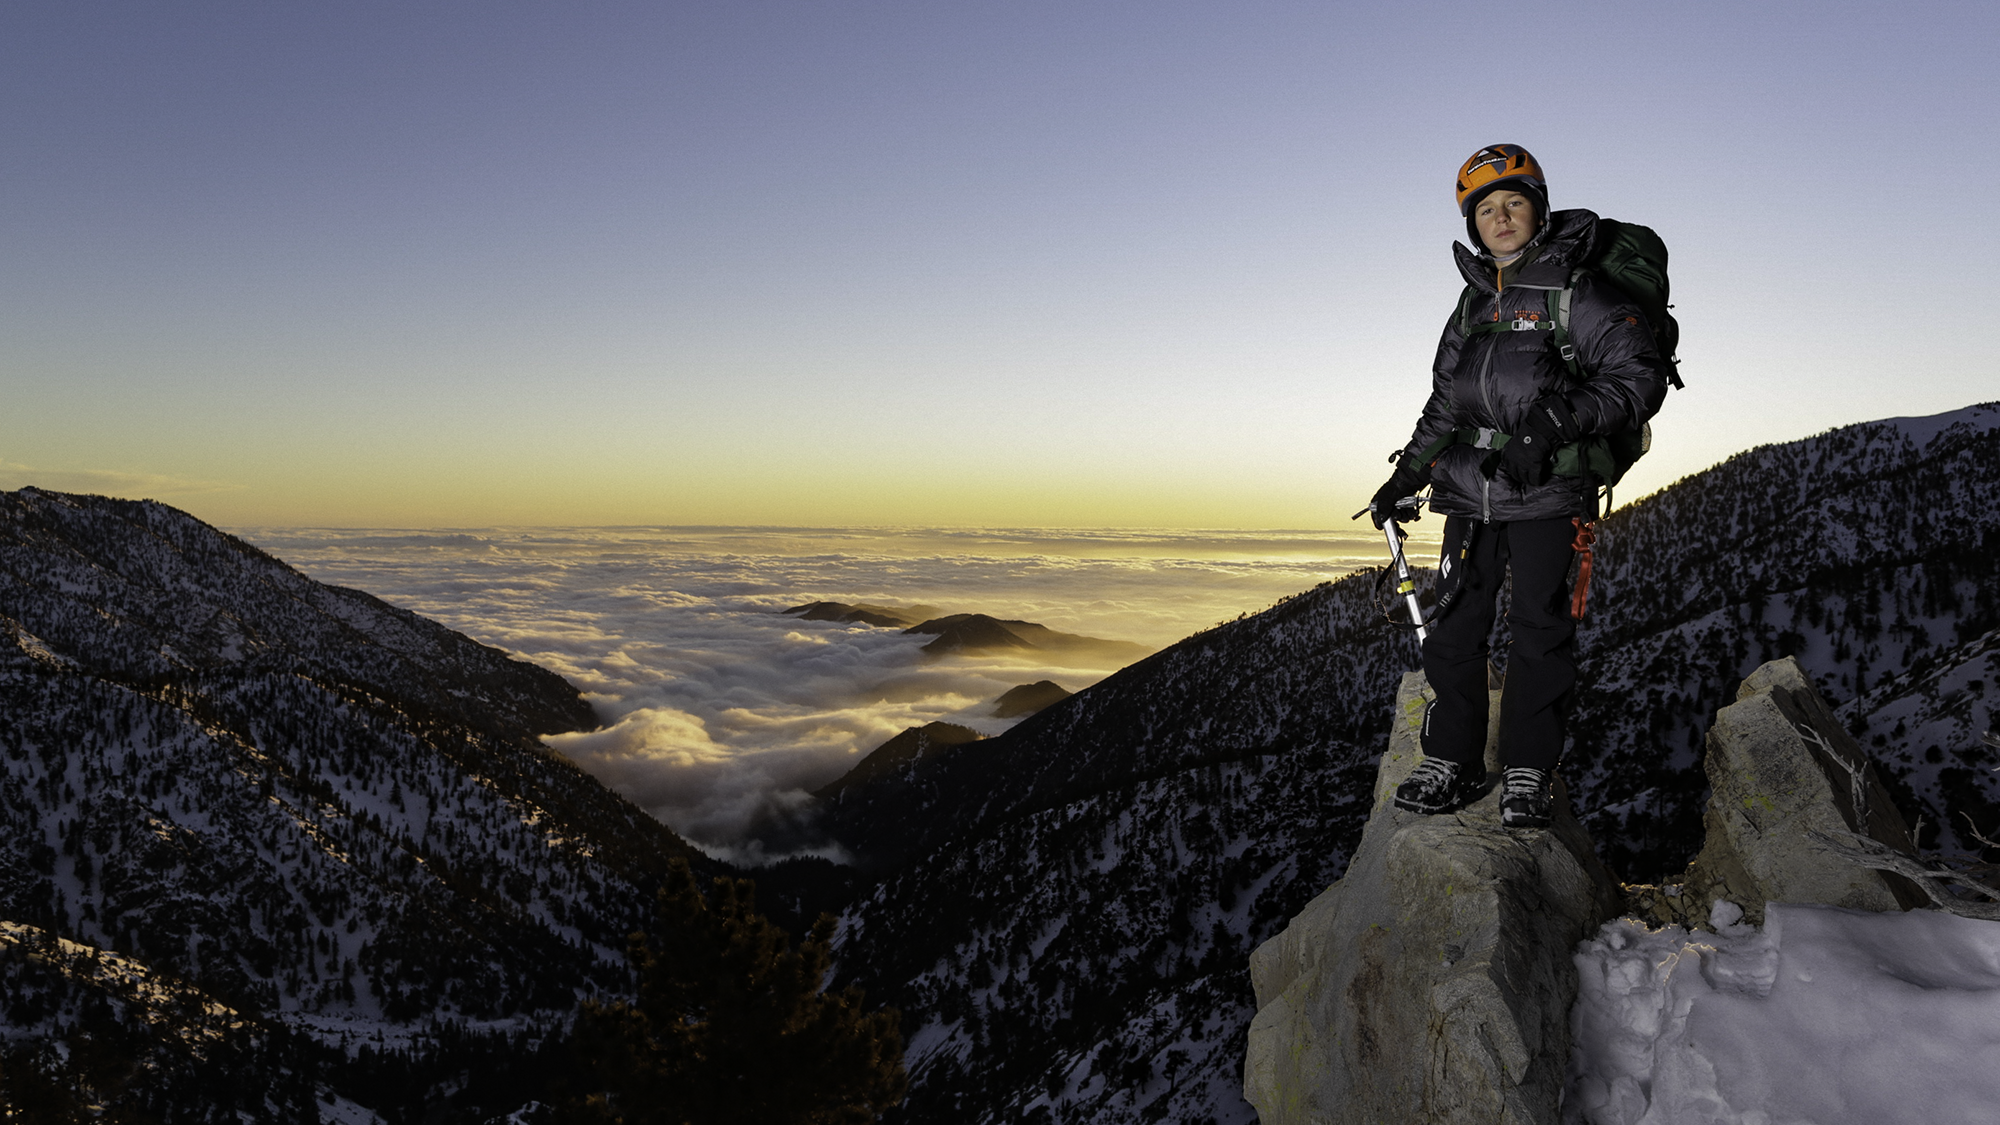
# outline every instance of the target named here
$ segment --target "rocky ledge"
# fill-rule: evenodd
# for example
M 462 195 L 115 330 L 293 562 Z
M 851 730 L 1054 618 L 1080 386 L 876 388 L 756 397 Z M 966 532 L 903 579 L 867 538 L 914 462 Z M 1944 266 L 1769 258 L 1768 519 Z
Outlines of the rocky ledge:
M 1250 1029 L 1244 1091 L 1266 1125 L 1394 1121 L 1552 1121 L 1569 1055 L 1569 1008 L 1577 988 L 1572 948 L 1619 911 L 1620 891 L 1558 789 L 1557 818 L 1548 830 L 1517 832 L 1500 828 L 1497 788 L 1456 815 L 1422 816 L 1393 808 L 1392 792 L 1420 758 L 1418 734 L 1430 692 L 1421 674 L 1411 672 L 1400 685 L 1396 723 L 1374 785 L 1374 811 L 1345 877 L 1310 903 L 1288 928 L 1256 951 L 1250 966 L 1259 1010 Z M 1497 751 L 1489 735 L 1487 771 L 1498 776 Z
M 1905 910 L 1925 902 L 1972 917 L 2000 916 L 1992 904 L 1963 898 L 1952 887 L 1974 881 L 1914 854 L 1910 834 L 1862 749 L 1844 729 L 1793 660 L 1765 664 L 1743 682 L 1736 702 L 1720 711 L 1708 737 L 1706 843 L 1680 883 L 1669 886 L 1620 886 L 1602 863 L 1558 783 L 1556 820 L 1547 831 L 1504 831 L 1493 791 L 1458 814 L 1424 817 L 1394 809 L 1390 794 L 1421 757 L 1418 734 L 1429 691 L 1420 673 L 1404 677 L 1397 700 L 1400 715 L 1378 769 L 1371 818 L 1345 875 L 1253 954 L 1251 968 L 1258 1010 L 1248 1035 L 1244 1090 L 1265 1125 L 1488 1121 L 1555 1125 L 1571 1056 L 1571 1011 L 1577 995 L 1576 946 L 1622 912 L 1650 925 L 1708 926 L 1712 911 L 1761 922 L 1768 903 L 1812 903 L 1875 911 Z M 1489 738 L 1486 768 L 1497 777 L 1496 749 Z

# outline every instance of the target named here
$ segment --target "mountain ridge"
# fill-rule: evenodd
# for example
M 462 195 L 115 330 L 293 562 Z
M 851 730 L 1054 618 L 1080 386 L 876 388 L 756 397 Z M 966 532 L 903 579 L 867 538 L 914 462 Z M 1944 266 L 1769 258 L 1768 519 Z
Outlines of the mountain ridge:
M 529 1043 L 560 1033 L 582 997 L 629 994 L 624 937 L 650 920 L 649 895 L 675 859 L 717 866 L 539 741 L 537 734 L 597 723 L 576 689 L 559 677 L 361 593 L 315 583 L 284 564 L 166 505 L 24 489 L 0 498 L 0 654 L 0 921 L 124 958 L 242 1015 L 245 1068 L 226 1095 L 167 1106 L 174 1121 L 292 1114 L 303 1089 L 380 1105 L 369 1078 L 471 1064 L 499 1083 Z M 212 1087 L 201 1059 L 173 1046 L 182 1034 L 87 981 L 52 970 L 16 980 L 5 1037 L 34 1045 L 110 1036 L 140 1064 L 124 1104 L 150 1104 L 173 1090 Z M 435 1081 L 411 1081 L 400 1114 L 443 1105 Z

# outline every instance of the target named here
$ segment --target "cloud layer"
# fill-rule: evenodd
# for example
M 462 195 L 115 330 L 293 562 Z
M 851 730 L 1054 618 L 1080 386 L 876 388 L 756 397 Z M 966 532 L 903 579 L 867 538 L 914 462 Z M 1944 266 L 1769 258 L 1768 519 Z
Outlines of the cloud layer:
M 995 699 L 1010 687 L 1046 678 L 1077 691 L 1116 669 L 1036 659 L 1033 654 L 981 654 L 931 658 L 918 651 L 928 638 L 862 625 L 802 621 L 779 611 L 814 600 L 931 606 L 1034 621 L 1061 631 L 1160 646 L 1379 558 L 1374 539 L 1308 533 L 660 528 L 384 531 L 252 528 L 236 532 L 323 581 L 363 589 L 557 671 L 588 694 L 605 726 L 598 731 L 552 737 L 549 743 L 702 847 L 740 860 L 761 858 L 756 839 L 875 747 L 909 726 L 945 719 L 994 734 L 1015 722 L 991 717 Z

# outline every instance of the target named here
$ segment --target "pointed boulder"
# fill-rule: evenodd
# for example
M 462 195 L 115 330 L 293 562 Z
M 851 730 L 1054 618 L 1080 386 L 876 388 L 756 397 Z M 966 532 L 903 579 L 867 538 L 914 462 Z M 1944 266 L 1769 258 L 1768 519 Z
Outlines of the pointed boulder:
M 1554 1125 L 1570 1052 L 1569 1010 L 1578 990 L 1573 947 L 1618 912 L 1619 890 L 1557 788 L 1557 818 L 1548 830 L 1508 831 L 1499 825 L 1498 794 L 1492 791 L 1458 814 L 1422 816 L 1393 808 L 1392 792 L 1421 757 L 1418 738 L 1430 692 L 1421 674 L 1410 673 L 1398 693 L 1399 717 L 1378 770 L 1373 813 L 1345 875 L 1253 954 L 1251 968 L 1258 1009 L 1249 1032 L 1244 1091 L 1266 1125 L 1341 1125 L 1383 1122 L 1503 1121 Z M 1488 770 L 1497 776 L 1496 746 L 1489 734 Z M 1489 731 L 1497 730 L 1498 692 L 1494 692 Z
M 1707 738 L 1706 772 L 1712 789 L 1705 818 L 1705 844 L 1688 871 L 1680 897 L 1700 921 L 1718 898 L 1741 906 L 1746 920 L 1761 926 L 1766 902 L 1812 903 L 1875 911 L 1903 910 L 1928 902 L 1920 890 L 1900 876 L 1860 866 L 1815 844 L 1808 832 L 1863 835 L 1906 855 L 1914 852 L 1910 834 L 1864 751 L 1838 720 L 1792 657 L 1764 664 L 1743 681 L 1735 703 L 1719 711 Z

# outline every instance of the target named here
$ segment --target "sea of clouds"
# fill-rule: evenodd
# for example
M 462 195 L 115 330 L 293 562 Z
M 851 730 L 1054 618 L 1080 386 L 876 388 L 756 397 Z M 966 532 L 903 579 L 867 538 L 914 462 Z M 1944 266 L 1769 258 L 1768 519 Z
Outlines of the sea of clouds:
M 1015 721 L 993 717 L 994 700 L 1009 688 L 1044 678 L 1077 692 L 1117 669 L 1101 663 L 1066 663 L 1045 653 L 929 656 L 919 650 L 930 638 L 886 628 L 800 620 L 781 611 L 816 600 L 935 606 L 941 613 L 976 612 L 1156 649 L 1387 556 L 1382 540 L 1362 533 L 929 529 L 620 528 L 396 530 L 247 528 L 236 533 L 321 581 L 363 590 L 560 673 L 585 692 L 605 726 L 596 731 L 550 737 L 549 743 L 707 851 L 745 863 L 769 859 L 759 838 L 807 803 L 809 795 L 905 728 L 943 719 L 995 735 Z

